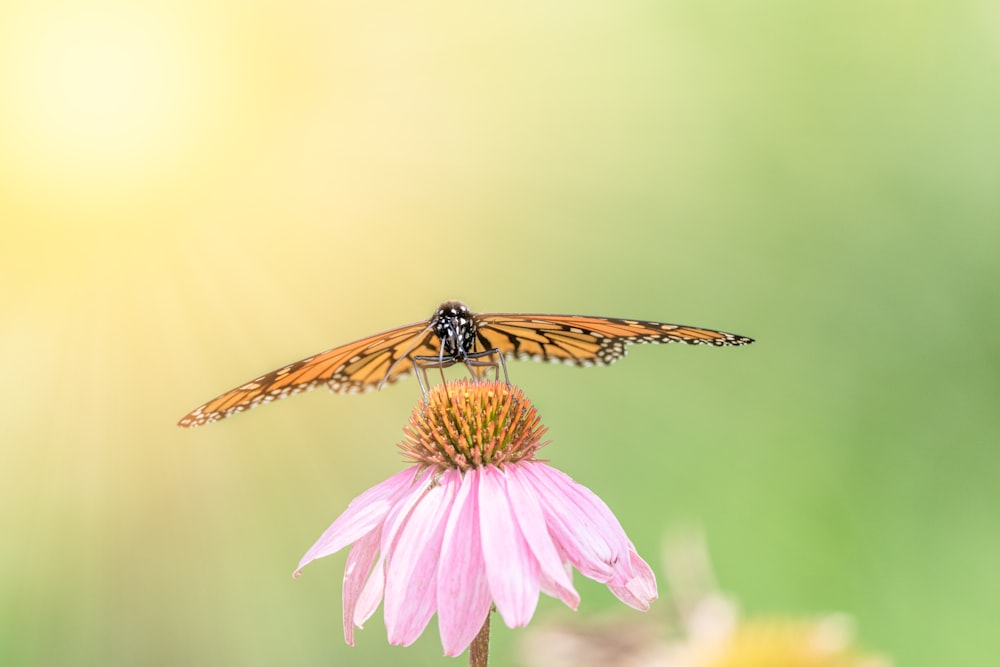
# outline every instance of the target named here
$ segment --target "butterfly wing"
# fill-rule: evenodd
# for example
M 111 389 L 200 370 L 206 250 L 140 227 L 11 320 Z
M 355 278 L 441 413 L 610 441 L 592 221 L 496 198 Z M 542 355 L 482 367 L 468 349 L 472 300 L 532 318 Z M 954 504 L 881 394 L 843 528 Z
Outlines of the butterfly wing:
M 485 350 L 498 349 L 509 358 L 538 360 L 565 363 L 583 366 L 609 364 L 624 356 L 628 344 L 679 342 L 723 346 L 745 345 L 754 342 L 751 338 L 735 334 L 697 327 L 666 323 L 614 318 L 562 315 L 520 314 L 485 314 L 477 317 L 477 345 Z
M 426 321 L 387 331 L 331 349 L 287 365 L 228 391 L 192 411 L 177 423 L 183 427 L 192 427 L 219 420 L 262 404 L 307 391 L 325 383 L 333 393 L 358 393 L 396 382 L 413 370 L 412 355 L 438 355 L 438 349 L 431 343 L 434 336 Z

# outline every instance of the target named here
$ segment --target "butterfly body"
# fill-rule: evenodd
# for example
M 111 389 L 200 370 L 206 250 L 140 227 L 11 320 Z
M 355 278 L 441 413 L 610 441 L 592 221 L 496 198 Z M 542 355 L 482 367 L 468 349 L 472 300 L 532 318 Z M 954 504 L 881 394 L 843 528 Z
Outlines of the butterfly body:
M 358 393 L 393 383 L 414 371 L 446 367 L 459 363 L 467 365 L 476 377 L 481 376 L 483 367 L 505 367 L 504 359 L 528 359 L 584 366 L 610 364 L 624 356 L 629 344 L 680 342 L 721 346 L 738 346 L 753 343 L 749 337 L 704 328 L 638 320 L 587 316 L 504 313 L 475 314 L 461 301 L 448 301 L 439 306 L 430 319 L 393 329 L 334 348 L 292 363 L 233 389 L 197 408 L 180 420 L 179 425 L 188 427 L 216 421 L 259 405 L 325 385 L 334 393 Z
M 467 360 L 469 353 L 474 352 L 477 330 L 475 317 L 464 303 L 457 301 L 449 301 L 442 304 L 432 317 L 430 321 L 432 329 L 440 344 L 440 357 L 449 358 L 456 362 L 463 362 Z

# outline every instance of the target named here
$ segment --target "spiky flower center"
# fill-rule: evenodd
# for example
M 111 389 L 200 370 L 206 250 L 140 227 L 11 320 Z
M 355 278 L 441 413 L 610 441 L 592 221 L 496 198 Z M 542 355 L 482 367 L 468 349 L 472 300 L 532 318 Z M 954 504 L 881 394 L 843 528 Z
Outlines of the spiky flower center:
M 414 410 L 404 431 L 404 441 L 399 445 L 405 456 L 415 462 L 444 469 L 457 468 L 462 470 L 490 464 L 497 466 L 533 458 L 536 450 L 543 445 L 541 438 L 547 429 L 541 425 L 537 411 L 521 390 L 506 383 L 466 379 L 434 386 Z

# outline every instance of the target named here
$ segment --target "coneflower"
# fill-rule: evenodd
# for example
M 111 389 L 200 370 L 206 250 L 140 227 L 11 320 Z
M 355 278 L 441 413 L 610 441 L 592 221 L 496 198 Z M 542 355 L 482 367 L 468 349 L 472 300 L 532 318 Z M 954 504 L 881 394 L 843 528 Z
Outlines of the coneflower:
M 457 656 L 467 649 L 479 632 L 488 633 L 490 611 L 494 607 L 510 628 L 525 626 L 532 618 L 541 591 L 576 609 L 580 598 L 572 584 L 571 567 L 602 583 L 626 605 L 645 611 L 657 596 L 655 575 L 635 549 L 609 507 L 591 491 L 535 457 L 545 431 L 533 406 L 520 390 L 505 383 L 466 380 L 435 386 L 414 410 L 400 447 L 413 465 L 357 496 L 301 559 L 295 577 L 307 563 L 351 545 L 343 580 L 343 616 L 345 640 L 354 645 L 354 626 L 361 627 L 383 601 L 388 637 L 391 644 L 409 645 L 419 637 L 436 612 L 445 655 Z

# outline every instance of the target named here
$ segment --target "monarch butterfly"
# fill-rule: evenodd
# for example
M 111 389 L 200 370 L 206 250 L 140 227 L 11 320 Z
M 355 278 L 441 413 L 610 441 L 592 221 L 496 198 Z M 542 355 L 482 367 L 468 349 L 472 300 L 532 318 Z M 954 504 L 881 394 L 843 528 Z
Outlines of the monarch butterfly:
M 709 329 L 674 324 L 615 318 L 561 315 L 491 313 L 475 315 L 459 300 L 442 303 L 429 320 L 393 329 L 337 347 L 289 364 L 226 392 L 189 413 L 177 423 L 184 428 L 213 422 L 268 402 L 303 392 L 325 383 L 333 393 L 357 393 L 392 384 L 415 369 L 442 368 L 464 362 L 477 377 L 483 366 L 497 367 L 496 363 L 482 360 L 494 354 L 505 370 L 504 358 L 530 359 L 584 366 L 609 364 L 624 356 L 628 344 L 677 342 L 723 346 L 737 346 L 752 343 L 753 338 Z

